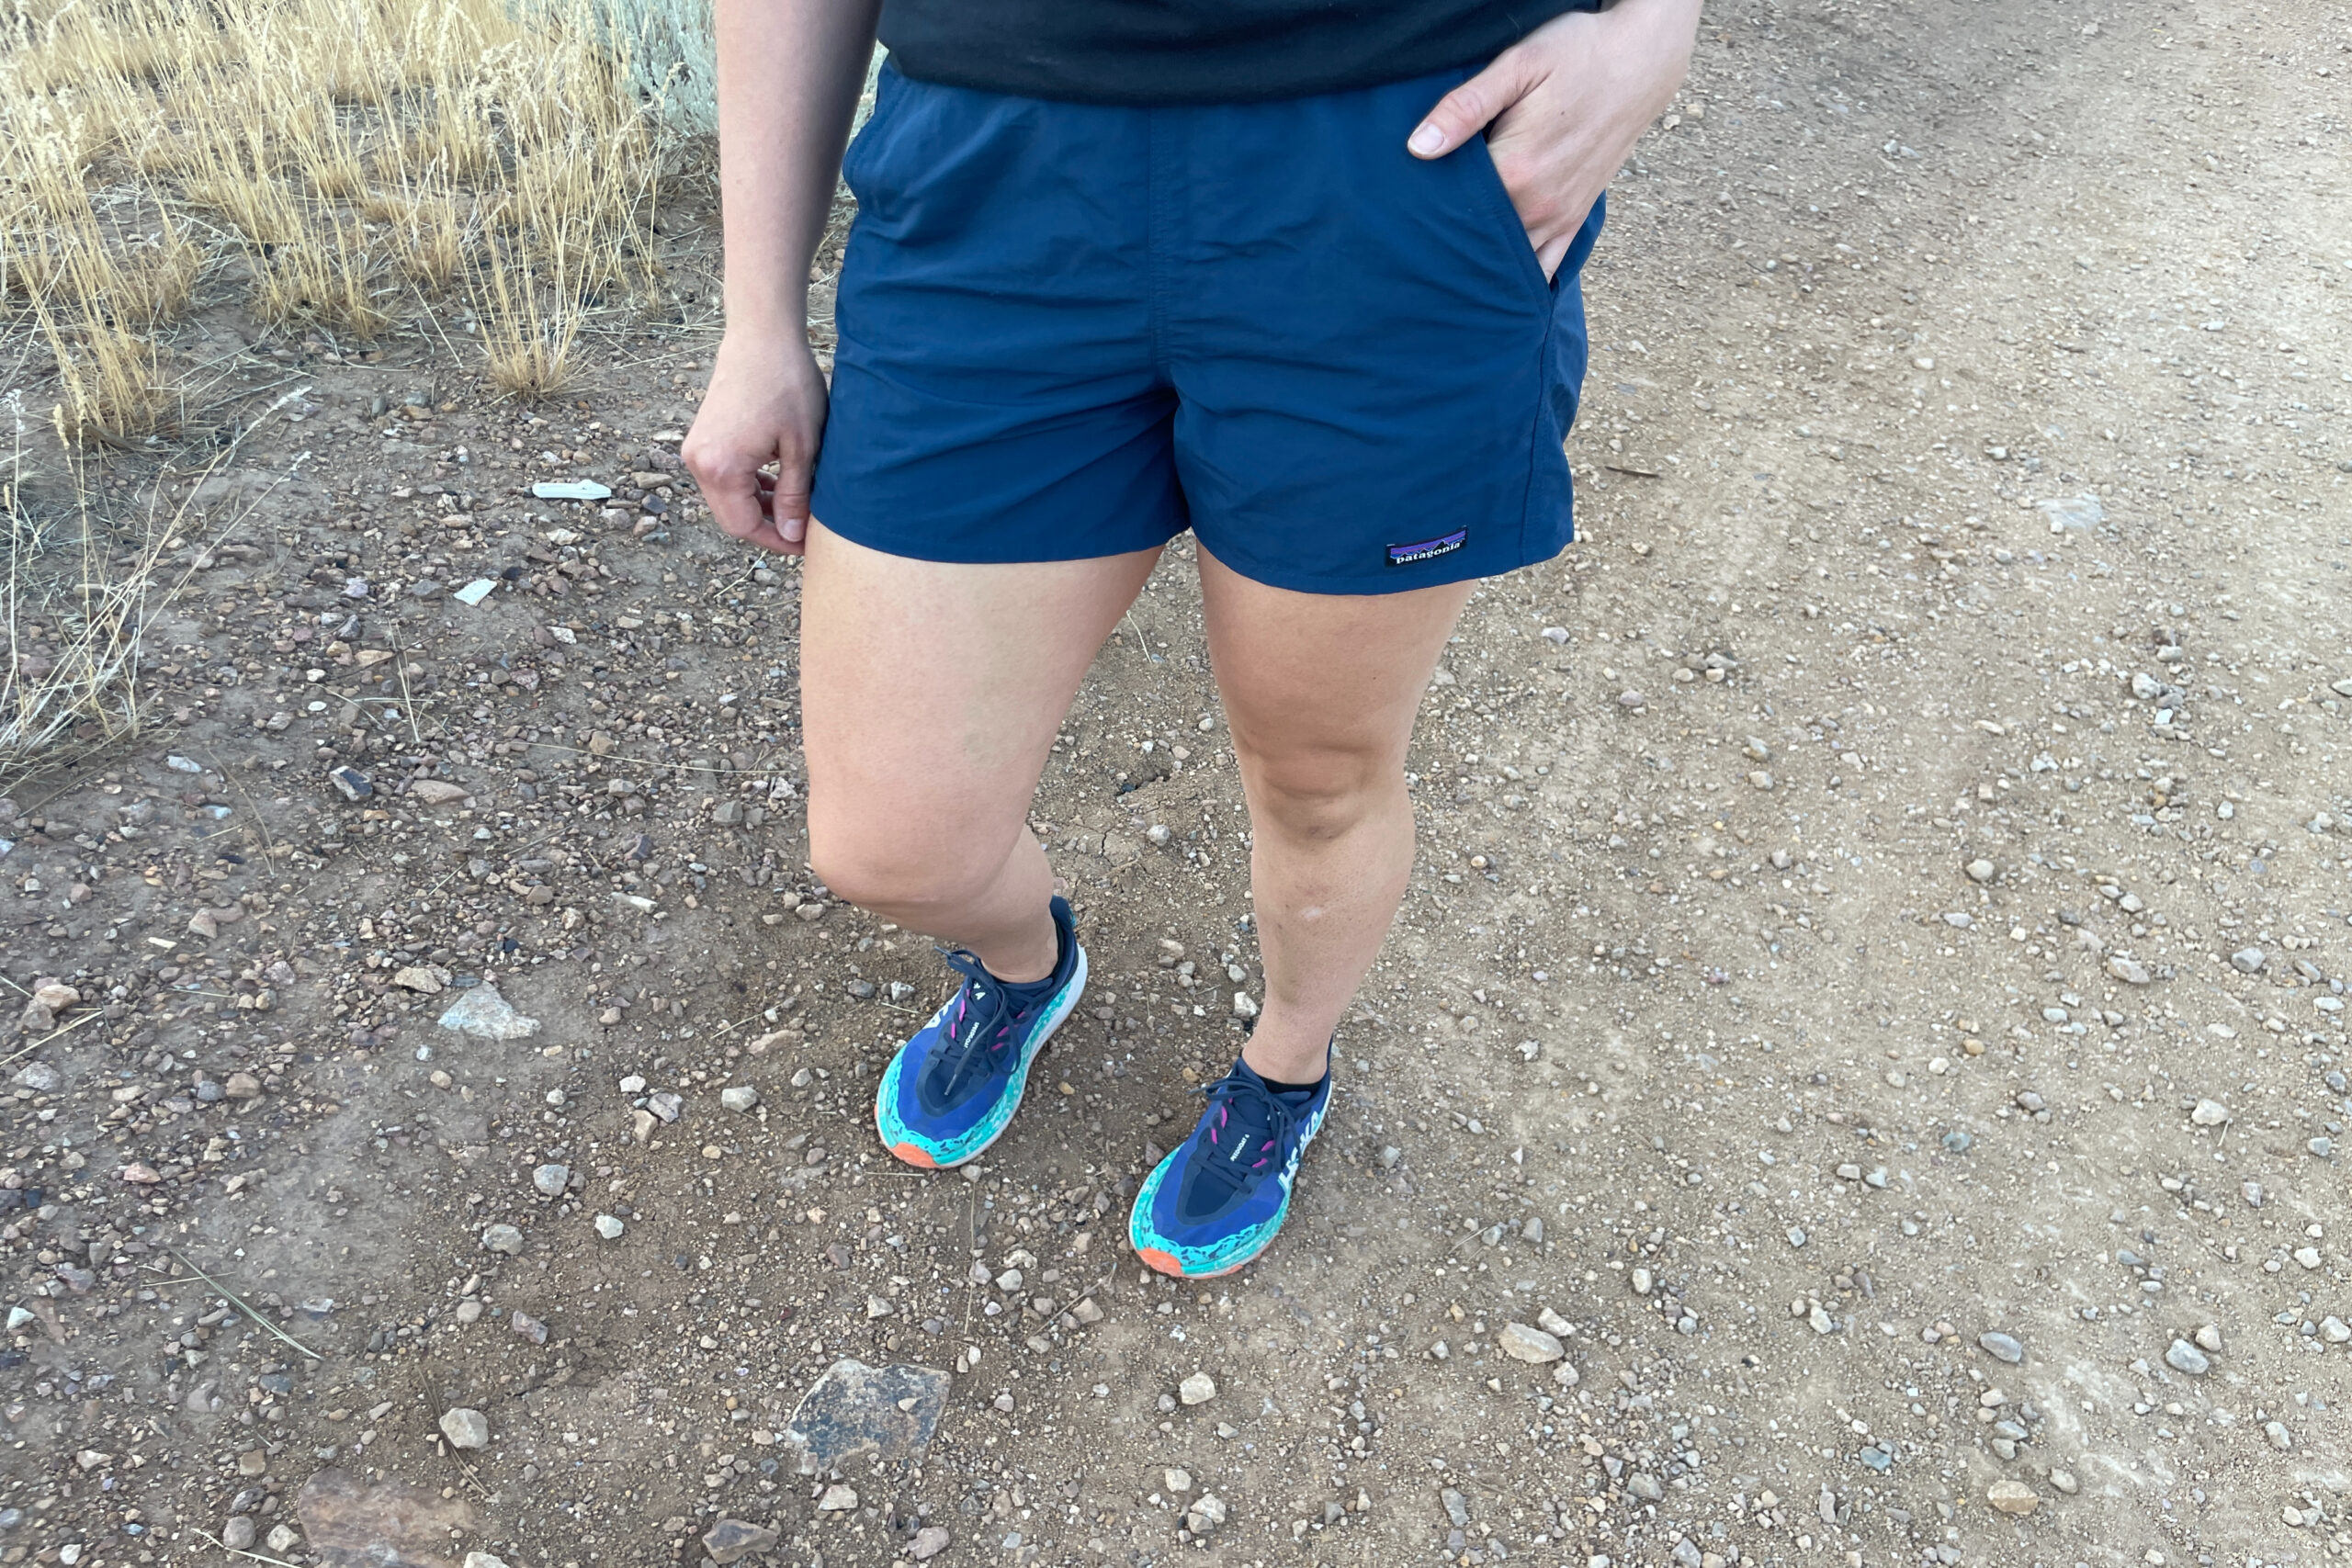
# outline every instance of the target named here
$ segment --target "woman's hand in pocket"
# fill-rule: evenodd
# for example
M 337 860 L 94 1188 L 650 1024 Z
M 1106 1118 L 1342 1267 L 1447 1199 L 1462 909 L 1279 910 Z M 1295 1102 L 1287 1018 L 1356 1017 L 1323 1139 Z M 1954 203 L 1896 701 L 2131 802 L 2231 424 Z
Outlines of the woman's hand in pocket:
M 1642 133 L 1671 100 L 1683 79 L 1696 32 L 1702 0 L 1618 0 L 1606 11 L 1564 13 L 1536 29 L 1438 102 L 1408 138 L 1408 150 L 1425 160 L 1445 156 L 1484 130 L 1489 152 L 1547 276 L 1554 275 L 1597 199 L 1622 166 Z

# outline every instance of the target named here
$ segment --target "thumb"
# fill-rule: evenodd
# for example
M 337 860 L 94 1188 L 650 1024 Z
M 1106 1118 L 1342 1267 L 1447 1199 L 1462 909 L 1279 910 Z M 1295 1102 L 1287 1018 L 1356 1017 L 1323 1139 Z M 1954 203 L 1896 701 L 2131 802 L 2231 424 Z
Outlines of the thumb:
M 1482 71 L 1440 99 L 1408 139 L 1408 150 L 1418 158 L 1433 159 L 1446 155 L 1481 131 L 1527 90 L 1516 51 L 1507 51 Z

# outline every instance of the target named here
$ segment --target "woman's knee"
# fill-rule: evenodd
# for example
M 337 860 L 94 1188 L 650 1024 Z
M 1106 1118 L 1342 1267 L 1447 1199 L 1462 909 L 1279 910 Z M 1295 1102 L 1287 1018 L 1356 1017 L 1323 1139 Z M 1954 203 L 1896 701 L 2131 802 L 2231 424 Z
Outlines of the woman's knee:
M 815 876 L 836 897 L 863 908 L 899 916 L 960 909 L 986 893 L 1001 863 L 987 865 L 955 845 L 912 830 L 891 831 L 888 825 L 826 821 L 812 811 L 810 820 L 810 864 Z
M 1402 760 L 1385 748 L 1318 748 L 1261 754 L 1242 759 L 1253 816 L 1260 824 L 1297 839 L 1326 840 L 1341 838 L 1383 808 L 1402 787 Z

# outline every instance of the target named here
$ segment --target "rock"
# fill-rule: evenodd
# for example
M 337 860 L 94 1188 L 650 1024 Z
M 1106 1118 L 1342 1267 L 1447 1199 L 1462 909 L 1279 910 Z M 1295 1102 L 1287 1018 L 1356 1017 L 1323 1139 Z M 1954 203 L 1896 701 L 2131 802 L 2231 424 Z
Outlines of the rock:
M 513 1310 L 510 1316 L 510 1329 L 518 1337 L 526 1339 L 536 1345 L 544 1345 L 550 1335 L 547 1323 L 533 1317 L 517 1308 Z
M 266 1539 L 265 1544 L 268 1551 L 282 1556 L 300 1543 L 300 1537 L 297 1531 L 288 1525 L 280 1524 L 272 1528 Z
M 2167 1366 L 2188 1375 L 2200 1376 L 2211 1371 L 2211 1362 L 2207 1355 L 2185 1339 L 2175 1338 L 2162 1358 Z
M 703 1549 L 714 1563 L 731 1564 L 752 1554 L 772 1551 L 779 1540 L 780 1533 L 777 1529 L 730 1517 L 722 1517 L 713 1523 L 703 1538 Z
M 560 1196 L 565 1190 L 570 1180 L 571 1173 L 569 1167 L 562 1164 L 550 1163 L 537 1166 L 533 1172 L 533 1184 L 539 1192 L 551 1198 Z
M 439 994 L 444 988 L 440 976 L 428 967 L 412 965 L 400 968 L 392 975 L 391 985 L 424 995 Z
M 370 797 L 374 792 L 372 782 L 356 769 L 347 766 L 340 766 L 331 771 L 328 775 L 330 782 L 346 801 L 355 803 Z
M 486 1416 L 478 1410 L 468 1407 L 457 1407 L 445 1412 L 439 1419 L 438 1427 L 452 1447 L 461 1450 L 478 1450 L 487 1447 L 490 1438 L 490 1428 Z
M 817 1510 L 830 1512 L 848 1512 L 855 1510 L 859 1504 L 858 1494 L 849 1485 L 836 1483 L 826 1487 L 816 1503 Z
M 877 1461 L 921 1462 L 941 1419 L 951 1382 L 948 1372 L 918 1365 L 892 1364 L 876 1368 L 846 1357 L 835 1361 L 803 1397 L 782 1432 L 783 1441 L 797 1451 L 799 1472 L 805 1475 L 835 1470 L 861 1453 Z
M 1995 1481 L 1988 1488 L 1986 1497 L 1988 1504 L 1997 1511 L 2020 1517 L 2033 1513 L 2039 1506 L 2040 1496 L 2027 1483 L 2010 1478 Z
M 926 1561 L 945 1549 L 952 1541 L 950 1531 L 937 1525 L 927 1525 L 918 1531 L 909 1545 L 908 1551 L 910 1558 L 917 1562 Z
M 600 1213 L 594 1218 L 594 1226 L 600 1237 L 608 1241 L 616 1240 L 624 1234 L 626 1228 L 623 1220 L 607 1213 Z
M 1449 1487 L 1441 1490 L 1441 1502 L 1450 1523 L 1455 1529 L 1466 1529 L 1472 1522 L 1465 1498 L 1457 1489 Z
M 2352 1340 L 2352 1325 L 2348 1325 L 2341 1317 L 2331 1314 L 2323 1319 L 2319 1326 L 2320 1337 L 2329 1344 L 2341 1345 Z
M 2053 1468 L 2048 1472 L 2048 1478 L 2052 1487 L 2063 1495 L 2073 1495 L 2078 1492 L 2079 1483 L 2072 1472 L 2063 1469 Z
M 589 502 L 607 500 L 614 494 L 608 486 L 594 480 L 574 480 L 571 481 L 537 481 L 533 484 L 531 492 L 534 498 Z
M 1178 1393 L 1181 1403 L 1188 1406 L 1195 1406 L 1212 1401 L 1218 1392 L 1216 1383 L 1208 1373 L 1197 1371 L 1183 1380 L 1180 1384 Z
M 1631 1270 L 1630 1280 L 1631 1288 L 1637 1296 L 1647 1296 L 1653 1289 L 1654 1281 L 1651 1271 L 1645 1268 L 1637 1267 Z
M 224 1093 L 231 1100 L 248 1101 L 260 1098 L 264 1089 L 257 1077 L 251 1073 L 241 1071 L 231 1074 L 223 1085 Z
M 1204 1535 L 1224 1525 L 1229 1517 L 1226 1504 L 1213 1493 L 1204 1494 L 1185 1511 L 1182 1522 L 1196 1536 Z
M 502 998 L 495 986 L 486 982 L 463 990 L 458 1001 L 438 1018 L 440 1027 L 483 1039 L 504 1041 L 526 1038 L 538 1032 L 541 1026 L 537 1019 L 522 1016 Z
M 2232 1120 L 2229 1109 L 2215 1100 L 2207 1099 L 2198 1100 L 2190 1114 L 2190 1120 L 2195 1125 L 2208 1127 L 2221 1126 Z
M 251 1517 L 240 1515 L 228 1518 L 220 1533 L 222 1544 L 232 1551 L 245 1551 L 253 1546 L 256 1538 L 256 1523 Z
M 733 1086 L 721 1090 L 720 1100 L 723 1108 L 730 1111 L 748 1112 L 759 1103 L 757 1089 L 748 1086 Z
M 652 1114 L 664 1123 L 673 1123 L 678 1120 L 683 1109 L 683 1098 L 675 1092 L 656 1092 L 649 1098 L 648 1105 Z
M 1978 858 L 1968 863 L 1964 872 L 1971 880 L 1980 885 L 1990 884 L 1997 876 L 1997 867 L 1988 859 Z
M 510 1224 L 495 1224 L 485 1228 L 481 1236 L 481 1245 L 489 1250 L 507 1256 L 518 1256 L 524 1248 L 524 1237 L 517 1228 Z
M 313 1472 L 295 1499 L 295 1509 L 310 1548 L 327 1568 L 444 1568 L 448 1540 L 455 1534 L 471 1534 L 477 1526 L 472 1508 L 463 1498 L 442 1499 L 436 1492 L 388 1479 L 369 1486 L 344 1469 L 329 1468 Z
M 2023 1359 L 2024 1350 L 2020 1342 L 2010 1335 L 1996 1331 L 1988 1331 L 1979 1336 L 1977 1342 L 1980 1348 L 1999 1360 L 2008 1364 L 2018 1364 Z
M 1102 1321 L 1104 1314 L 1103 1310 L 1090 1296 L 1080 1300 L 1071 1310 L 1072 1316 L 1080 1325 L 1091 1326 Z
M 2151 972 L 2140 962 L 2120 955 L 2112 955 L 2106 961 L 2106 970 L 2113 977 L 2130 985 L 2142 986 L 2151 984 L 2153 977 Z
M 1498 1348 L 1513 1359 L 1532 1364 L 1544 1364 L 1560 1359 L 1566 1354 L 1561 1342 L 1552 1333 L 1516 1322 L 1508 1324 L 1497 1337 Z
M 1257 1018 L 1260 1012 L 1260 1004 L 1245 991 L 1236 990 L 1231 998 L 1231 1011 L 1235 1017 L 1246 1020 Z
M 1547 1305 L 1539 1311 L 1536 1320 L 1539 1326 L 1548 1333 L 1563 1339 L 1572 1337 L 1575 1331 L 1570 1323 Z
M 460 1568 L 509 1568 L 504 1560 L 492 1553 L 476 1550 L 469 1551 Z
M 2209 1323 L 2199 1326 L 2191 1337 L 2196 1345 L 2208 1352 L 2220 1353 L 2223 1348 L 2222 1336 L 2217 1325 Z
M 2259 972 L 2267 962 L 2267 953 L 2259 947 L 2247 947 L 2232 953 L 2229 961 L 2233 966 L 2244 973 L 2251 975 Z
M 410 785 L 410 794 L 428 804 L 439 805 L 455 803 L 465 798 L 471 793 L 468 787 L 451 781 L 426 778 L 417 780 Z
M 20 1069 L 11 1080 L 15 1086 L 29 1089 L 36 1094 L 52 1093 L 62 1087 L 63 1079 L 61 1070 L 51 1062 L 36 1061 Z
M 1627 1490 L 1645 1501 L 1657 1502 L 1663 1499 L 1663 1486 L 1656 1477 L 1645 1472 L 1635 1472 L 1627 1481 Z

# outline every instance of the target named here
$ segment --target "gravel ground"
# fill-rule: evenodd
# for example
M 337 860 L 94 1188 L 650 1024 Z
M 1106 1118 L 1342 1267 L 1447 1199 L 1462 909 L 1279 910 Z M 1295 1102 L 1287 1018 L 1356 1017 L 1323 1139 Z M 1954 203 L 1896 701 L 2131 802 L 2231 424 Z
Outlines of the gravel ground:
M 346 1563 L 959 1563 L 2314 1564 L 2351 1549 L 2344 982 L 2352 905 L 2352 479 L 2346 17 L 2326 4 L 1727 4 L 1711 8 L 1690 94 L 1621 183 L 1590 279 L 1595 362 L 1576 440 L 1582 542 L 1476 598 L 1434 685 L 1412 760 L 1424 854 L 1392 943 L 1342 1032 L 1338 1096 L 1282 1245 L 1244 1275 L 1182 1291 L 1125 1254 L 1125 1201 L 1235 1049 L 1255 974 L 1242 813 L 1180 547 L 1101 656 L 1035 807 L 1097 976 L 1010 1136 L 974 1171 L 933 1178 L 889 1162 L 869 1130 L 875 1073 L 945 987 L 929 944 L 836 904 L 806 874 L 795 706 L 796 570 L 725 547 L 677 470 L 708 332 L 675 326 L 617 341 L 575 406 L 518 411 L 434 378 L 421 341 L 354 363 L 290 344 L 244 353 L 253 394 L 300 385 L 187 534 L 198 589 L 153 628 L 144 679 L 164 723 L 136 749 L 0 805 L 6 974 L 24 995 L 0 1136 L 0 1562 Z M 793 1412 L 840 1359 L 912 1368 L 875 1404 L 881 1455 L 801 1461 Z M 716 231 L 690 212 L 673 220 L 683 317 L 707 316 Z M 605 483 L 606 504 L 534 500 L 534 481 Z

